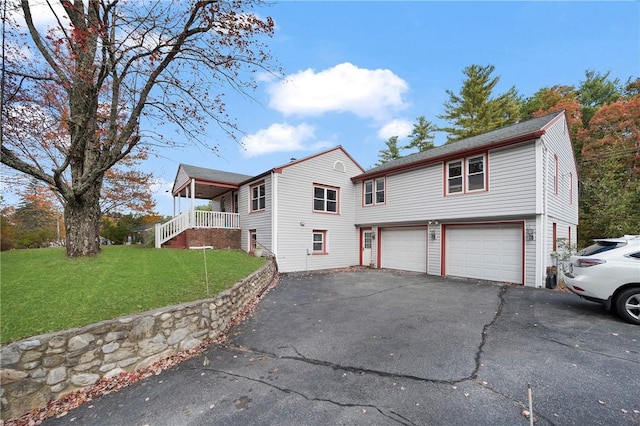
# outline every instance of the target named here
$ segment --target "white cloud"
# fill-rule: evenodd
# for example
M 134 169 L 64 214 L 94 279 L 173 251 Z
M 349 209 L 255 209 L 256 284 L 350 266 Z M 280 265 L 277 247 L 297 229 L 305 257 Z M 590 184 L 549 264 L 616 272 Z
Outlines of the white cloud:
M 53 28 L 58 27 L 58 20 L 66 26 L 69 24 L 69 19 L 60 2 L 29 2 L 31 14 L 34 24 L 39 30 L 43 31 L 49 28 Z M 16 10 L 10 10 L 10 13 L 16 20 L 21 27 L 26 28 L 25 18 L 21 8 L 17 8 Z
M 340 112 L 349 112 L 364 118 L 383 119 L 392 112 L 405 108 L 408 104 L 401 98 L 408 89 L 408 84 L 388 69 L 380 69 L 372 70 L 360 68 L 350 63 L 343 63 L 319 72 L 309 69 L 286 76 L 282 81 L 275 82 L 268 86 L 267 90 L 271 97 L 269 106 L 286 115 L 317 116 L 329 111 Z
M 378 132 L 378 136 L 383 139 L 386 140 L 393 136 L 397 136 L 401 139 L 406 138 L 411 132 L 413 128 L 413 124 L 411 121 L 400 119 L 395 119 L 383 126 Z
M 296 151 L 316 149 L 327 145 L 321 142 L 313 143 L 315 136 L 315 128 L 305 123 L 294 126 L 284 123 L 275 123 L 265 129 L 262 129 L 253 135 L 249 135 L 243 138 L 242 144 L 245 148 L 244 155 L 250 157 L 276 152 Z

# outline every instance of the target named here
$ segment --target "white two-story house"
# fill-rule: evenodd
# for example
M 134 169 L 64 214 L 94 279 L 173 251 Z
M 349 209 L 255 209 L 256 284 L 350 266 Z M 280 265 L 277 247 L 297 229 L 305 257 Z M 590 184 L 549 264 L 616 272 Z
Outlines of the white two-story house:
M 554 264 L 551 253 L 555 251 L 560 237 L 575 243 L 578 214 L 577 172 L 567 123 L 563 112 L 557 112 L 391 161 L 365 172 L 341 146 L 272 169 L 253 177 L 181 165 L 173 189 L 174 197 L 186 199 L 187 211 L 179 215 L 187 228 L 204 229 L 211 223 L 235 228 L 236 247 L 249 251 L 257 244 L 275 257 L 281 272 L 327 269 L 356 265 L 423 272 L 432 275 L 465 277 L 543 287 L 548 267 Z M 207 223 L 198 223 L 192 208 L 195 199 L 201 197 L 213 200 L 216 212 L 208 213 Z M 177 235 L 165 234 L 159 229 L 157 246 Z M 175 227 L 173 234 L 184 232 Z

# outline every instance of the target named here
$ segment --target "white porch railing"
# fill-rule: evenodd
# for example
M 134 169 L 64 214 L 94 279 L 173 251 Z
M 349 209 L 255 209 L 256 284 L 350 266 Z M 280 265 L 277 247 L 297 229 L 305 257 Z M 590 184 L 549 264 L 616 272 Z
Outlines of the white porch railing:
M 195 210 L 190 210 L 181 214 L 162 224 L 156 224 L 155 229 L 155 247 L 160 248 L 163 243 L 178 235 L 188 229 L 197 228 L 240 229 L 240 223 L 239 214 L 235 213 L 218 212 L 214 212 Z

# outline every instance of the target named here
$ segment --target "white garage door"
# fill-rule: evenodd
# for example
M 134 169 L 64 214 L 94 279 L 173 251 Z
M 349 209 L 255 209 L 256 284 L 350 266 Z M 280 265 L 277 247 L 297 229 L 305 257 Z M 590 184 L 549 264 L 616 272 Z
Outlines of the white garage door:
M 426 272 L 427 246 L 427 237 L 426 228 L 422 227 L 415 228 L 386 228 L 382 230 L 380 234 L 381 242 L 381 266 L 384 268 L 396 269 L 420 272 Z
M 522 228 L 518 225 L 485 225 L 481 226 L 448 226 L 445 233 L 446 259 L 446 275 L 474 278 L 494 281 L 509 282 L 522 284 L 522 244 Z

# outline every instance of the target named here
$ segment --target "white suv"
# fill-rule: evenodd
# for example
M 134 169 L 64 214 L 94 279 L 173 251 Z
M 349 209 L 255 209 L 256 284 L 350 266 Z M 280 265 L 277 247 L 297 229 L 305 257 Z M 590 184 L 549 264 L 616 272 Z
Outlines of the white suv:
M 640 235 L 626 235 L 620 238 L 594 240 L 595 243 L 571 256 L 564 278 L 565 283 L 572 292 L 588 300 L 603 303 L 607 310 L 613 309 L 627 322 L 640 325 Z

